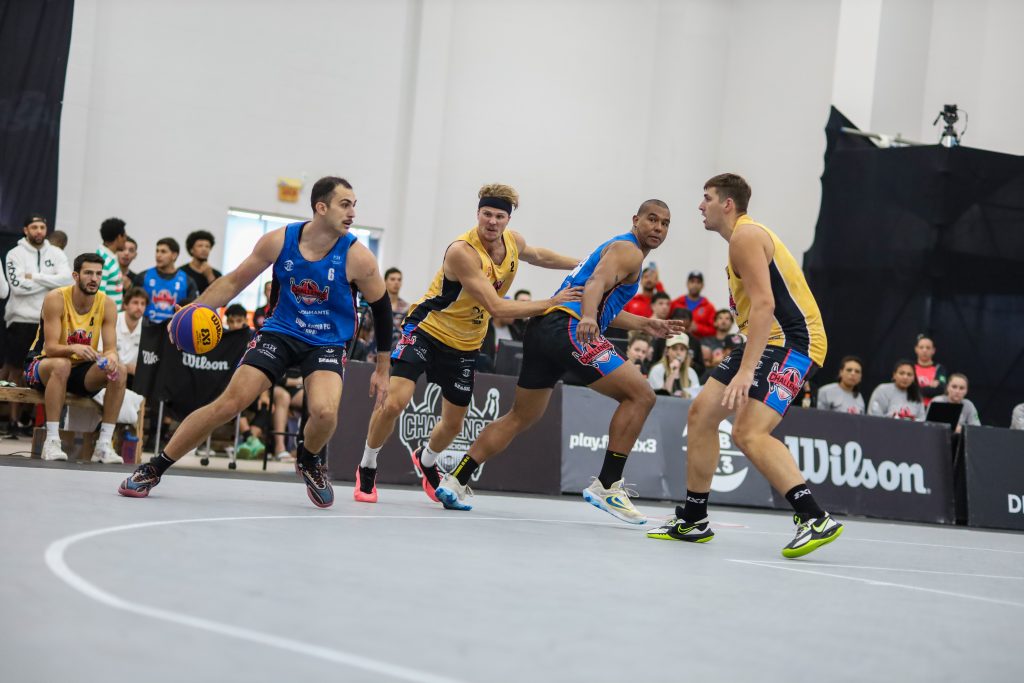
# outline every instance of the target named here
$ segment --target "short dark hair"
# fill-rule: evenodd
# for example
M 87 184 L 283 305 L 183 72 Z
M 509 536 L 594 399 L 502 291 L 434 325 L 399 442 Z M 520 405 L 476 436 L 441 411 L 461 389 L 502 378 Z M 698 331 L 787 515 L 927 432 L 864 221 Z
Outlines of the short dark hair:
M 37 222 L 41 222 L 45 225 L 49 224 L 46 217 L 40 213 L 30 213 L 25 219 L 23 224 L 23 228 L 27 227 L 31 224 Z
M 402 276 L 402 271 L 396 267 L 389 267 L 385 272 L 383 276 L 385 280 L 392 274 L 396 273 Z
M 176 253 L 180 253 L 180 246 L 178 242 L 173 238 L 169 237 L 159 239 L 156 243 L 157 247 L 164 245 L 168 247 L 172 252 Z
M 138 244 L 137 241 L 132 237 L 126 235 L 126 242 L 134 244 L 137 248 Z
M 839 367 L 841 373 L 847 363 L 854 362 L 858 364 L 863 372 L 864 364 L 861 358 L 855 355 L 847 355 L 841 359 Z M 852 388 L 852 393 L 855 398 L 859 396 L 859 391 L 861 383 L 859 383 Z
M 671 301 L 671 297 L 665 292 L 661 291 L 656 291 L 651 297 L 651 304 L 653 305 L 656 301 L 663 300 L 667 300 Z
M 125 221 L 119 218 L 112 217 L 103 221 L 100 228 L 101 238 L 104 243 L 110 243 L 114 241 L 121 235 L 125 234 Z
M 125 303 L 135 298 L 143 298 L 148 305 L 149 301 L 149 297 L 145 289 L 137 286 L 132 286 L 125 294 L 122 301 Z
M 724 313 L 729 315 L 734 319 L 735 319 L 731 310 L 726 308 L 716 310 L 715 317 Z
M 520 289 L 514 292 L 513 299 L 517 299 L 520 294 L 525 294 L 532 297 L 532 293 L 530 290 L 524 289 Z
M 642 203 L 637 211 L 637 216 L 642 216 L 650 206 L 657 206 L 669 212 L 669 207 L 664 201 L 657 199 L 648 199 Z
M 241 304 L 237 303 L 233 303 L 227 307 L 225 314 L 226 317 L 239 316 L 247 317 L 248 313 L 245 307 Z
M 352 185 L 346 180 L 340 177 L 328 176 L 320 179 L 314 184 L 311 193 L 311 207 L 314 212 L 316 211 L 316 204 L 320 202 L 329 203 L 336 187 L 340 185 L 348 189 L 352 189 Z
M 104 265 L 104 261 L 103 257 L 96 253 L 92 252 L 87 252 L 81 254 L 74 259 L 74 272 L 80 273 L 84 263 L 97 263 L 102 266 Z
M 191 256 L 191 251 L 197 241 L 204 240 L 209 241 L 211 248 L 216 245 L 215 244 L 214 236 L 209 231 L 203 230 L 198 230 L 190 233 L 186 239 L 186 250 Z
M 746 213 L 752 192 L 751 188 L 745 179 L 738 175 L 730 173 L 724 173 L 711 178 L 704 184 L 704 189 L 715 188 L 720 199 L 732 199 L 739 213 Z
M 691 310 L 684 306 L 673 309 L 670 315 L 670 319 L 679 320 L 692 320 L 693 316 Z

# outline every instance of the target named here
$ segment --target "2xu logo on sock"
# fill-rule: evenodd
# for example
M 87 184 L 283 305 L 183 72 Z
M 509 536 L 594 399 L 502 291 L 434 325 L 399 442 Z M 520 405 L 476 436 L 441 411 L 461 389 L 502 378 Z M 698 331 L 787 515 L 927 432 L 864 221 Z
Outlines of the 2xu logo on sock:
M 796 460 L 804 477 L 812 484 L 820 484 L 828 480 L 834 485 L 870 489 L 880 487 L 884 490 L 927 495 L 932 492 L 924 486 L 924 470 L 920 464 L 898 463 L 885 459 L 876 465 L 873 460 L 863 457 L 862 446 L 857 442 L 851 441 L 842 446 L 838 444 L 829 444 L 826 440 L 807 437 L 785 436 L 784 441 Z

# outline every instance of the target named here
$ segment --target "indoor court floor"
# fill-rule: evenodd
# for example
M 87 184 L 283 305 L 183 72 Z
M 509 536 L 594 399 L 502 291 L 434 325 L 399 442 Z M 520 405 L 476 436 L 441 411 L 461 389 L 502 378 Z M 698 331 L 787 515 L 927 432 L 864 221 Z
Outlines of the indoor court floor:
M 337 485 L 335 507 L 323 511 L 311 505 L 298 478 L 168 474 L 147 500 L 118 497 L 116 486 L 131 468 L 47 463 L 0 457 L 0 682 L 137 680 L 149 682 L 262 681 L 560 682 L 569 681 L 1018 681 L 1024 671 L 1020 632 L 1024 619 L 1024 535 L 848 518 L 843 538 L 802 560 L 785 561 L 778 552 L 793 534 L 788 514 L 711 507 L 718 536 L 703 546 L 654 540 L 575 498 L 477 494 L 472 513 L 444 511 L 418 489 L 382 488 L 378 505 L 354 503 L 349 485 Z M 639 507 L 653 517 L 669 516 L 671 506 L 640 501 Z

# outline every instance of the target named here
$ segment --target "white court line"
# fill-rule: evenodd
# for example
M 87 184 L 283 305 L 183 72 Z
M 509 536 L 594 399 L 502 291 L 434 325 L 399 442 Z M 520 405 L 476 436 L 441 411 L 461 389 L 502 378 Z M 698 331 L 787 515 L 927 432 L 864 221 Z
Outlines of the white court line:
M 1024 576 L 1012 576 L 943 571 L 892 567 L 882 567 L 844 564 L 834 564 L 830 562 L 822 565 L 811 565 L 821 569 L 840 568 L 846 568 L 866 570 L 899 572 L 968 577 L 973 578 L 1002 579 L 1024 581 Z M 784 565 L 791 565 L 793 560 L 756 560 L 757 564 Z
M 65 552 L 72 546 L 82 541 L 104 535 L 150 527 L 217 522 L 282 520 L 287 519 L 384 519 L 462 521 L 509 521 L 577 524 L 599 526 L 623 526 L 615 523 L 562 520 L 462 516 L 408 516 L 322 515 L 304 515 L 249 516 L 152 521 L 102 528 L 76 534 L 59 539 L 50 544 L 45 551 L 45 561 L 49 569 L 66 584 L 88 597 L 107 606 L 143 616 L 277 648 L 372 672 L 415 683 L 462 683 L 455 679 L 387 663 L 340 650 L 319 646 L 182 613 L 127 601 L 101 589 L 72 570 L 65 560 Z
M 906 546 L 940 548 L 945 549 L 989 552 L 1024 555 L 1024 550 L 1001 549 L 941 544 L 885 539 L 877 539 L 850 537 L 848 533 L 843 538 L 844 542 L 859 542 L 887 544 Z M 750 529 L 740 529 L 744 533 L 792 537 L 792 532 L 759 531 Z
M 730 559 L 726 561 L 742 564 L 833 578 L 844 579 L 876 586 L 902 588 L 910 590 L 985 602 L 994 604 L 1024 608 L 1024 603 L 1010 601 L 956 592 L 877 580 L 794 567 L 760 561 L 755 561 L 735 559 Z

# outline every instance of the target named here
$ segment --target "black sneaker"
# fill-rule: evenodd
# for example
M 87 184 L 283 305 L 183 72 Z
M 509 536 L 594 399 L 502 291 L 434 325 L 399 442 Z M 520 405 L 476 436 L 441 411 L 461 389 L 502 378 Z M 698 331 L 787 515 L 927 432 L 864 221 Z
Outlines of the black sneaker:
M 140 498 L 148 496 L 151 489 L 160 483 L 161 478 L 156 469 L 152 464 L 144 463 L 135 470 L 132 475 L 125 479 L 119 487 L 118 492 L 123 496 Z
M 355 475 L 355 486 L 353 490 L 353 494 L 354 500 L 358 502 L 375 503 L 378 501 L 378 494 L 375 485 L 376 468 L 358 466 Z
M 665 524 L 648 532 L 646 537 L 661 540 L 672 540 L 699 543 L 706 543 L 713 539 L 714 533 L 710 528 L 709 521 L 707 517 L 697 522 L 688 522 L 678 516 L 668 520 Z
M 784 557 L 791 559 L 803 556 L 831 542 L 840 536 L 844 526 L 830 517 L 826 512 L 824 517 L 802 520 L 798 515 L 794 515 L 794 521 L 797 525 L 795 538 L 780 551 Z
M 440 484 L 440 475 L 437 469 L 436 464 L 432 466 L 424 466 L 421 461 L 422 446 L 411 452 L 411 457 L 415 468 L 421 475 L 421 481 L 425 494 L 434 502 L 440 502 L 436 494 L 436 490 Z
M 308 495 L 313 504 L 321 508 L 332 507 L 334 500 L 333 488 L 330 482 L 327 470 L 318 456 L 310 463 L 301 460 L 296 463 L 296 471 L 303 479 L 306 485 Z

